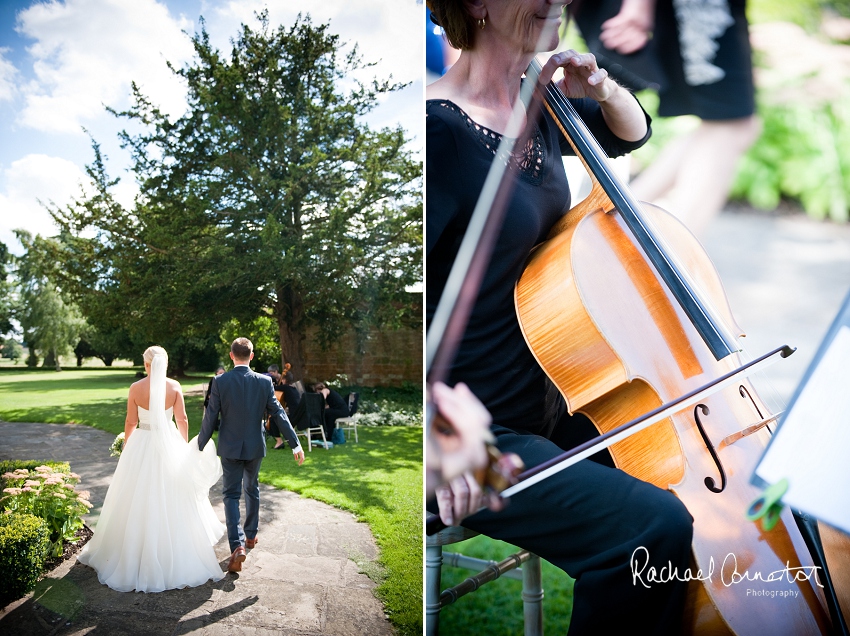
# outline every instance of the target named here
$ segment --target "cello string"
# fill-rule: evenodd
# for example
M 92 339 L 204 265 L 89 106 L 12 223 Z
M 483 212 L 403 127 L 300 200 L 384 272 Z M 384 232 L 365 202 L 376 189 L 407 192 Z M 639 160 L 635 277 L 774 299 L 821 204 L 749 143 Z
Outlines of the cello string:
M 550 105 L 559 111 L 563 118 L 572 123 L 589 151 L 596 168 L 603 172 L 606 179 L 629 204 L 633 204 L 638 211 L 643 213 L 635 215 L 649 235 L 660 247 L 663 255 L 668 258 L 678 275 L 682 277 L 707 310 L 712 320 L 738 348 L 739 359 L 744 362 L 751 362 L 755 357 L 744 345 L 743 338 L 732 331 L 722 318 L 713 303 L 707 300 L 708 296 L 703 288 L 683 265 L 676 250 L 672 249 L 669 242 L 650 215 L 646 214 L 641 201 L 637 201 L 621 183 L 612 170 L 607 156 L 593 137 L 587 132 L 564 95 L 554 86 L 550 84 L 546 88 Z M 775 413 L 785 410 L 786 404 L 773 383 L 767 376 L 765 371 L 759 370 L 750 380 L 753 385 L 766 388 L 766 392 L 759 390 L 758 395 L 768 410 Z M 598 178 L 591 174 L 591 178 Z M 758 405 L 753 403 L 757 410 Z
M 739 338 L 731 331 L 725 321 L 721 319 L 717 310 L 707 299 L 703 290 L 695 282 L 655 225 L 643 210 L 641 205 L 615 175 L 608 162 L 609 160 L 605 152 L 579 119 L 572 106 L 558 88 L 550 84 L 546 89 L 549 97 L 549 104 L 561 114 L 561 120 L 570 123 L 575 130 L 579 139 L 586 147 L 590 158 L 612 188 L 633 209 L 632 216 L 657 248 L 660 256 L 664 259 L 674 274 L 684 281 L 683 290 L 695 299 L 697 305 L 704 309 L 709 318 L 708 324 L 723 341 L 733 343 L 740 348 Z M 599 180 L 596 175 L 590 174 L 591 178 Z

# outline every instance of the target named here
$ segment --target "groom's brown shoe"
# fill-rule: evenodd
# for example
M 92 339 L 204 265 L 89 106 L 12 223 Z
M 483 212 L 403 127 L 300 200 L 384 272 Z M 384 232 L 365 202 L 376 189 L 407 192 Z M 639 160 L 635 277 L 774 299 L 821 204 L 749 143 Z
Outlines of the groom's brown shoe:
M 246 549 L 240 546 L 234 550 L 230 558 L 227 569 L 230 572 L 241 572 L 242 564 L 246 559 Z
M 256 537 L 252 539 L 250 538 L 246 538 L 246 547 L 250 549 L 254 548 L 258 541 Z

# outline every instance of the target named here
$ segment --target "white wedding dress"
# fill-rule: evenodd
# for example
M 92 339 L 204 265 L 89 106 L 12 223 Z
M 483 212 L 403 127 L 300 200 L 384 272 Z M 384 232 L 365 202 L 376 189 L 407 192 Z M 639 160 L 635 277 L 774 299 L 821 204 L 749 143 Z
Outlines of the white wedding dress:
M 211 579 L 220 580 L 224 575 L 213 548 L 226 528 L 218 519 L 209 501 L 209 489 L 221 476 L 221 465 L 212 442 L 208 443 L 203 452 L 198 450 L 197 437 L 185 443 L 172 420 L 173 409 L 164 410 L 165 371 L 156 368 L 159 355 L 152 361 L 150 411 L 138 407 L 139 423 L 121 454 L 92 538 L 77 557 L 79 561 L 96 569 L 100 582 L 115 590 L 153 592 L 200 585 Z M 161 404 L 157 415 L 155 403 Z

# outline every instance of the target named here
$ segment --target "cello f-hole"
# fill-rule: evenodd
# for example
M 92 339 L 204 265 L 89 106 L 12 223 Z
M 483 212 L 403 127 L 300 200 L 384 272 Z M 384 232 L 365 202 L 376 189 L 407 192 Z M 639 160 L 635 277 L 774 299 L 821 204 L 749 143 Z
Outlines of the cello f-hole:
M 718 488 L 713 477 L 706 477 L 703 481 L 709 490 L 715 493 L 720 493 L 725 489 L 727 480 L 725 471 L 713 445 L 708 436 L 700 419 L 700 412 L 704 415 L 708 415 L 710 412 L 708 407 L 703 404 L 698 404 L 694 409 L 694 418 L 699 431 L 707 448 L 719 471 L 722 485 Z

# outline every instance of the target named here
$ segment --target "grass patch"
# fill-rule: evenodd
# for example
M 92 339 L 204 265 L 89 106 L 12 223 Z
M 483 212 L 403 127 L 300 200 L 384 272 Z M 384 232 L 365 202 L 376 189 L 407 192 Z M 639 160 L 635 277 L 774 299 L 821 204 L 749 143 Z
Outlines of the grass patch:
M 481 633 L 482 626 L 486 625 L 487 636 L 512 636 L 523 633 L 522 581 L 500 578 L 459 599 L 456 603 L 445 608 L 440 615 L 440 632 L 447 634 L 472 634 Z M 566 573 L 542 559 L 542 566 L 544 633 L 563 634 L 567 632 L 572 608 L 573 581 Z M 459 552 L 469 557 L 499 561 L 520 550 L 509 544 L 480 535 L 469 540 L 444 547 L 444 552 Z M 441 573 L 441 589 L 457 585 L 475 572 L 459 568 L 448 567 L 444 564 Z
M 288 451 L 270 451 L 263 463 L 259 479 L 265 483 L 302 494 L 349 511 L 368 524 L 380 548 L 379 564 L 355 559 L 363 571 L 379 584 L 376 593 L 383 602 L 387 614 L 402 636 L 422 634 L 422 427 L 358 427 L 359 442 L 335 446 L 332 450 L 314 449 L 299 469 Z M 60 373 L 50 370 L 0 370 L 0 418 L 6 421 L 86 424 L 116 435 L 123 431 L 128 387 L 135 381 L 138 368 L 66 370 Z M 376 402 L 410 410 L 421 408 L 421 390 L 379 389 L 358 389 Z M 186 397 L 190 438 L 198 433 L 204 402 L 200 396 Z M 204 383 L 208 376 L 180 380 L 185 392 Z

